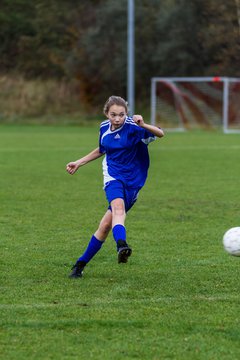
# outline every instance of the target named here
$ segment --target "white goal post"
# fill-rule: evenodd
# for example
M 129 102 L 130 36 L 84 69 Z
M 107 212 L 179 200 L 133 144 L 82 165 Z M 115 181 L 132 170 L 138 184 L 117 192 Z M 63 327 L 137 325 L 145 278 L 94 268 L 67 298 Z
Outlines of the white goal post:
M 155 77 L 151 79 L 151 123 L 156 125 L 159 123 L 164 128 L 169 130 L 182 131 L 187 129 L 202 128 L 208 129 L 215 128 L 223 128 L 224 133 L 240 133 L 240 78 L 216 77 Z

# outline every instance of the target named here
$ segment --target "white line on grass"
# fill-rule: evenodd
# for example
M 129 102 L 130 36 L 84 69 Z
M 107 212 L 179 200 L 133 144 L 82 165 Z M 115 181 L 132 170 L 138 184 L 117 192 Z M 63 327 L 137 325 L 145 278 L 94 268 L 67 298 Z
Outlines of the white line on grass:
M 211 296 L 206 296 L 198 295 L 190 297 L 189 296 L 185 297 L 162 297 L 154 299 L 139 299 L 131 300 L 132 304 L 151 304 L 163 302 L 168 302 L 168 303 L 185 301 L 190 302 L 208 302 L 231 301 L 239 301 L 239 296 L 235 295 Z M 92 301 L 88 303 L 82 302 L 76 302 L 72 303 L 72 302 L 61 303 L 55 302 L 57 303 L 21 304 L 0 304 L 0 309 L 39 309 L 46 308 L 65 307 L 69 307 L 69 306 L 73 307 L 77 306 L 78 307 L 85 307 L 102 304 L 108 305 L 110 304 L 115 305 L 113 304 L 119 305 L 117 304 L 125 302 L 120 300 L 106 301 L 101 301 L 97 300 L 96 302 Z

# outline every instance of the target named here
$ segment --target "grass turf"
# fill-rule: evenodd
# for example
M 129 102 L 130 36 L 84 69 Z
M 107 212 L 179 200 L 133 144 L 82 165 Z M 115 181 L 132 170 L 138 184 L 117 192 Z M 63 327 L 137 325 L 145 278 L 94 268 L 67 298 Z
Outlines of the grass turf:
M 0 346 L 3 359 L 155 359 L 207 360 L 240 358 L 239 280 L 240 270 L 239 258 L 229 256 L 222 248 L 222 235 L 228 228 L 240 225 L 239 214 L 240 193 L 239 188 L 240 135 L 226 135 L 216 132 L 194 132 L 174 134 L 168 133 L 164 138 L 149 145 L 151 164 L 148 180 L 134 208 L 129 212 L 126 223 L 129 242 L 134 250 L 128 264 L 118 264 L 114 242 L 110 236 L 101 251 L 87 267 L 83 278 L 78 280 L 68 279 L 70 267 L 85 248 L 107 206 L 102 186 L 101 160 L 97 160 L 80 169 L 76 175 L 70 177 L 65 170 L 65 164 L 84 155 L 97 146 L 98 128 L 26 126 L 12 126 L 0 126 L 0 198 L 1 202 L 0 219 L 1 263 Z

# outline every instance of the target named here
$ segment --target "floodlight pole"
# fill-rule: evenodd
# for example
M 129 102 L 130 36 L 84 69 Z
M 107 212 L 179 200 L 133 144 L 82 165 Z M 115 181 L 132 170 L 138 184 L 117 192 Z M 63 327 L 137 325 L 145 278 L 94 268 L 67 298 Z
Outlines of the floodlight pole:
M 134 104 L 135 98 L 134 84 L 135 82 L 135 73 L 134 69 L 135 67 L 134 50 L 135 46 L 134 44 L 135 40 L 134 31 L 134 0 L 128 0 L 128 48 L 127 79 L 127 98 L 130 109 L 130 115 L 134 115 L 135 102 Z

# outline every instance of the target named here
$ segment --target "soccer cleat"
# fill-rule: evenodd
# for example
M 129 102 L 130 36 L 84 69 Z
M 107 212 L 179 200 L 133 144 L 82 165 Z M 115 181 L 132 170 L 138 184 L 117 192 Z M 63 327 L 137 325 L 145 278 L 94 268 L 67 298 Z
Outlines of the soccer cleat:
M 71 274 L 68 276 L 71 278 L 79 278 L 83 276 L 83 271 L 86 264 L 84 261 L 77 261 L 75 265 L 73 266 L 71 270 L 72 270 Z
M 125 241 L 119 241 L 118 244 L 118 250 L 117 248 L 118 254 L 118 263 L 127 263 L 128 259 L 128 257 L 130 257 L 132 253 L 132 250 Z

